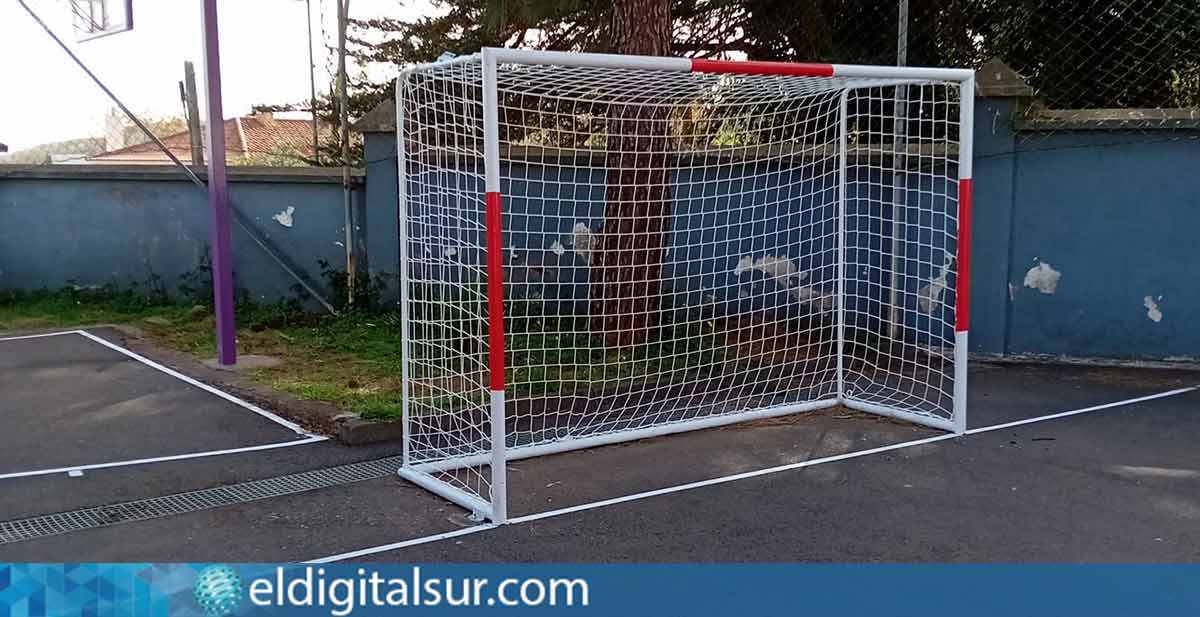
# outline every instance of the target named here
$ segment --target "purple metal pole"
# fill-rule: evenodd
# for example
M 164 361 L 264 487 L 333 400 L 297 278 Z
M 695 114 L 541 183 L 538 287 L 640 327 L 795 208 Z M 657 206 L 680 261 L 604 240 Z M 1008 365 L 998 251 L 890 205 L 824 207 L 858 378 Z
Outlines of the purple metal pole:
M 225 141 L 221 89 L 217 9 L 217 0 L 203 0 L 204 68 L 208 124 L 208 138 L 206 146 L 211 223 L 210 236 L 218 360 L 221 365 L 229 366 L 236 363 L 236 338 L 233 283 L 233 260 L 231 242 L 231 218 L 226 171 Z

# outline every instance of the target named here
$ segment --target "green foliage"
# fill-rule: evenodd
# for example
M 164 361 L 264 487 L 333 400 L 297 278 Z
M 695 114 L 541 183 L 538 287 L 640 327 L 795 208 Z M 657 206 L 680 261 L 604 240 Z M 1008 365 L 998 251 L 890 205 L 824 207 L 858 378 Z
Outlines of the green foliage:
M 273 387 L 306 399 L 329 402 L 372 419 L 395 419 L 401 417 L 401 331 L 398 316 L 391 313 L 369 315 L 357 312 L 347 312 L 337 316 L 318 316 L 290 314 L 291 320 L 259 335 L 265 342 L 265 350 L 284 359 L 284 365 L 255 376 Z M 239 341 L 249 337 L 239 336 Z
M 590 317 L 560 312 L 556 306 L 534 298 L 507 298 L 505 302 L 505 377 L 507 393 L 518 398 L 593 394 L 678 378 L 680 374 L 708 371 L 720 366 L 716 355 L 721 346 L 710 322 L 689 318 L 685 309 L 667 311 L 647 344 L 621 349 L 606 348 L 601 338 L 592 334 Z M 486 403 L 486 392 L 478 372 L 487 365 L 488 336 L 486 284 L 481 282 L 467 285 L 419 285 L 411 291 L 412 377 L 419 381 L 440 383 L 442 387 L 413 391 L 418 408 L 457 410 Z
M 1177 69 L 1172 69 L 1170 85 L 1172 106 L 1182 108 L 1200 108 L 1200 62 Z
M 42 290 L 32 292 L 15 290 L 0 291 L 0 329 L 68 326 L 107 321 L 116 322 L 156 315 L 172 311 L 163 309 L 179 309 L 182 305 L 168 301 L 156 288 L 139 285 L 123 287 L 113 284 L 99 286 L 71 286 L 58 291 Z
M 506 387 L 515 397 L 524 398 L 536 396 L 599 394 L 606 391 L 627 389 L 638 385 L 677 380 L 681 374 L 711 371 L 718 364 L 714 362 L 718 343 L 711 332 L 700 332 L 701 324 L 682 324 L 675 326 L 662 326 L 648 343 L 624 349 L 606 348 L 599 337 L 593 336 L 585 330 L 528 332 L 506 336 Z
M 347 271 L 335 268 L 327 260 L 322 259 L 317 262 L 321 270 L 321 277 L 326 280 L 329 301 L 338 311 L 350 309 L 356 312 L 367 314 L 378 314 L 394 309 L 394 305 L 384 305 L 383 296 L 387 288 L 386 280 L 381 276 L 371 277 L 368 272 L 360 271 L 355 274 L 354 297 L 350 299 L 349 286 L 350 277 Z M 296 285 L 299 300 L 307 299 L 307 295 L 300 291 Z
M 214 301 L 213 277 L 211 255 L 207 246 L 200 260 L 194 268 L 180 276 L 179 293 L 179 302 L 189 302 L 196 305 L 212 305 Z M 240 307 L 251 305 L 249 291 L 237 285 L 237 275 L 234 271 L 234 304 Z M 166 298 L 166 291 L 161 294 Z
M 909 65 L 970 67 L 997 56 L 1021 73 L 1052 106 L 1061 108 L 1194 106 L 1197 93 L 1194 68 L 1200 61 L 1200 6 L 1188 0 L 1157 0 L 1149 4 L 1128 0 L 1097 3 L 1093 0 L 910 0 L 907 57 Z M 679 55 L 712 58 L 735 52 L 757 60 L 895 64 L 898 17 L 896 3 L 867 0 L 671 0 L 671 11 L 675 21 L 673 51 Z M 392 66 L 431 61 L 444 52 L 471 53 L 486 45 L 574 51 L 610 51 L 611 0 L 436 0 L 434 10 L 415 20 L 381 19 L 353 21 L 351 25 L 351 53 L 359 62 Z M 361 80 L 353 85 L 352 113 L 362 113 L 392 94 L 392 84 Z
M 999 57 L 1019 72 L 1053 108 L 1084 108 L 1162 107 L 1170 104 L 1174 70 L 1200 62 L 1200 5 L 1188 0 L 1157 0 L 1153 2 L 1118 0 L 1102 3 L 1084 0 L 1013 0 L 1005 2 L 945 1 L 955 9 L 975 40 L 976 58 Z
M 346 313 L 337 317 L 306 314 L 289 303 L 257 304 L 242 302 L 237 311 L 239 352 L 271 355 L 284 361 L 281 367 L 254 372 L 249 377 L 305 399 L 325 401 L 371 418 L 395 418 L 400 416 L 400 330 L 395 317 Z M 168 298 L 153 286 L 145 284 L 109 285 L 94 287 L 70 287 L 56 291 L 0 291 L 0 331 L 39 328 L 70 328 L 99 324 L 126 324 L 137 326 L 157 343 L 207 359 L 215 353 L 212 316 L 206 305 Z

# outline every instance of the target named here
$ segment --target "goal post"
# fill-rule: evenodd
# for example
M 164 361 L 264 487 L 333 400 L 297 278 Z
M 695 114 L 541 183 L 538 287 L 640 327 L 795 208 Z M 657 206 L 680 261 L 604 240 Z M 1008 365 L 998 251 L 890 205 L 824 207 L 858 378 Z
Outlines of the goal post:
M 965 431 L 973 71 L 955 69 L 686 59 L 488 48 L 479 53 L 404 70 L 396 83 L 404 432 L 403 476 L 497 524 L 508 519 L 507 461 L 842 405 L 958 433 Z

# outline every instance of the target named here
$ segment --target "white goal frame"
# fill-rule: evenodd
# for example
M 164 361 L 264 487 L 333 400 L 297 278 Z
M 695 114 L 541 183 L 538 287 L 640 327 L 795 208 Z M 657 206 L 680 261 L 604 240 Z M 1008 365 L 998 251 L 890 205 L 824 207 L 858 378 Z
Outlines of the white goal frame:
M 501 524 L 508 520 L 506 465 L 508 461 L 844 405 L 863 412 L 881 415 L 960 434 L 966 431 L 967 370 L 974 93 L 975 72 L 963 69 L 713 60 L 486 48 L 479 53 L 405 69 L 397 80 L 396 104 L 399 186 L 400 311 L 403 334 L 402 392 L 404 419 L 403 465 L 400 476 L 474 512 L 476 516 Z M 848 85 L 840 93 L 840 179 L 837 242 L 837 393 L 818 400 L 669 422 L 637 428 L 531 444 L 513 444 L 506 431 L 504 279 L 505 261 L 500 126 L 497 78 L 499 67 L 507 65 L 570 67 L 601 69 L 813 78 L 817 77 L 871 80 L 873 85 L 952 84 L 958 88 L 957 185 L 956 241 L 952 352 L 953 374 L 951 417 L 914 413 L 856 397 L 844 384 L 845 329 L 846 187 L 848 138 L 847 98 L 855 86 Z M 408 80 L 421 71 L 474 62 L 481 67 L 484 185 L 486 210 L 487 346 L 489 401 L 480 403 L 480 412 L 486 412 L 489 443 L 478 451 L 423 458 L 414 453 L 411 384 L 413 324 L 411 306 L 408 154 L 406 150 L 406 99 L 401 93 Z M 478 467 L 476 491 L 438 478 L 438 474 Z

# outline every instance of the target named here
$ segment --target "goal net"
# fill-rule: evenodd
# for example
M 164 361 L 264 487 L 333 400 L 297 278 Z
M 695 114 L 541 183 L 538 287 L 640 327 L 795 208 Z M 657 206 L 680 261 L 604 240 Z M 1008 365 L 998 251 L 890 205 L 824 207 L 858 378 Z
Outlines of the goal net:
M 498 523 L 506 518 L 505 464 L 509 460 L 841 405 L 950 431 L 965 429 L 966 304 L 973 73 L 962 70 L 716 61 L 490 49 L 479 54 L 407 69 L 397 81 L 403 337 L 404 463 L 401 475 Z

